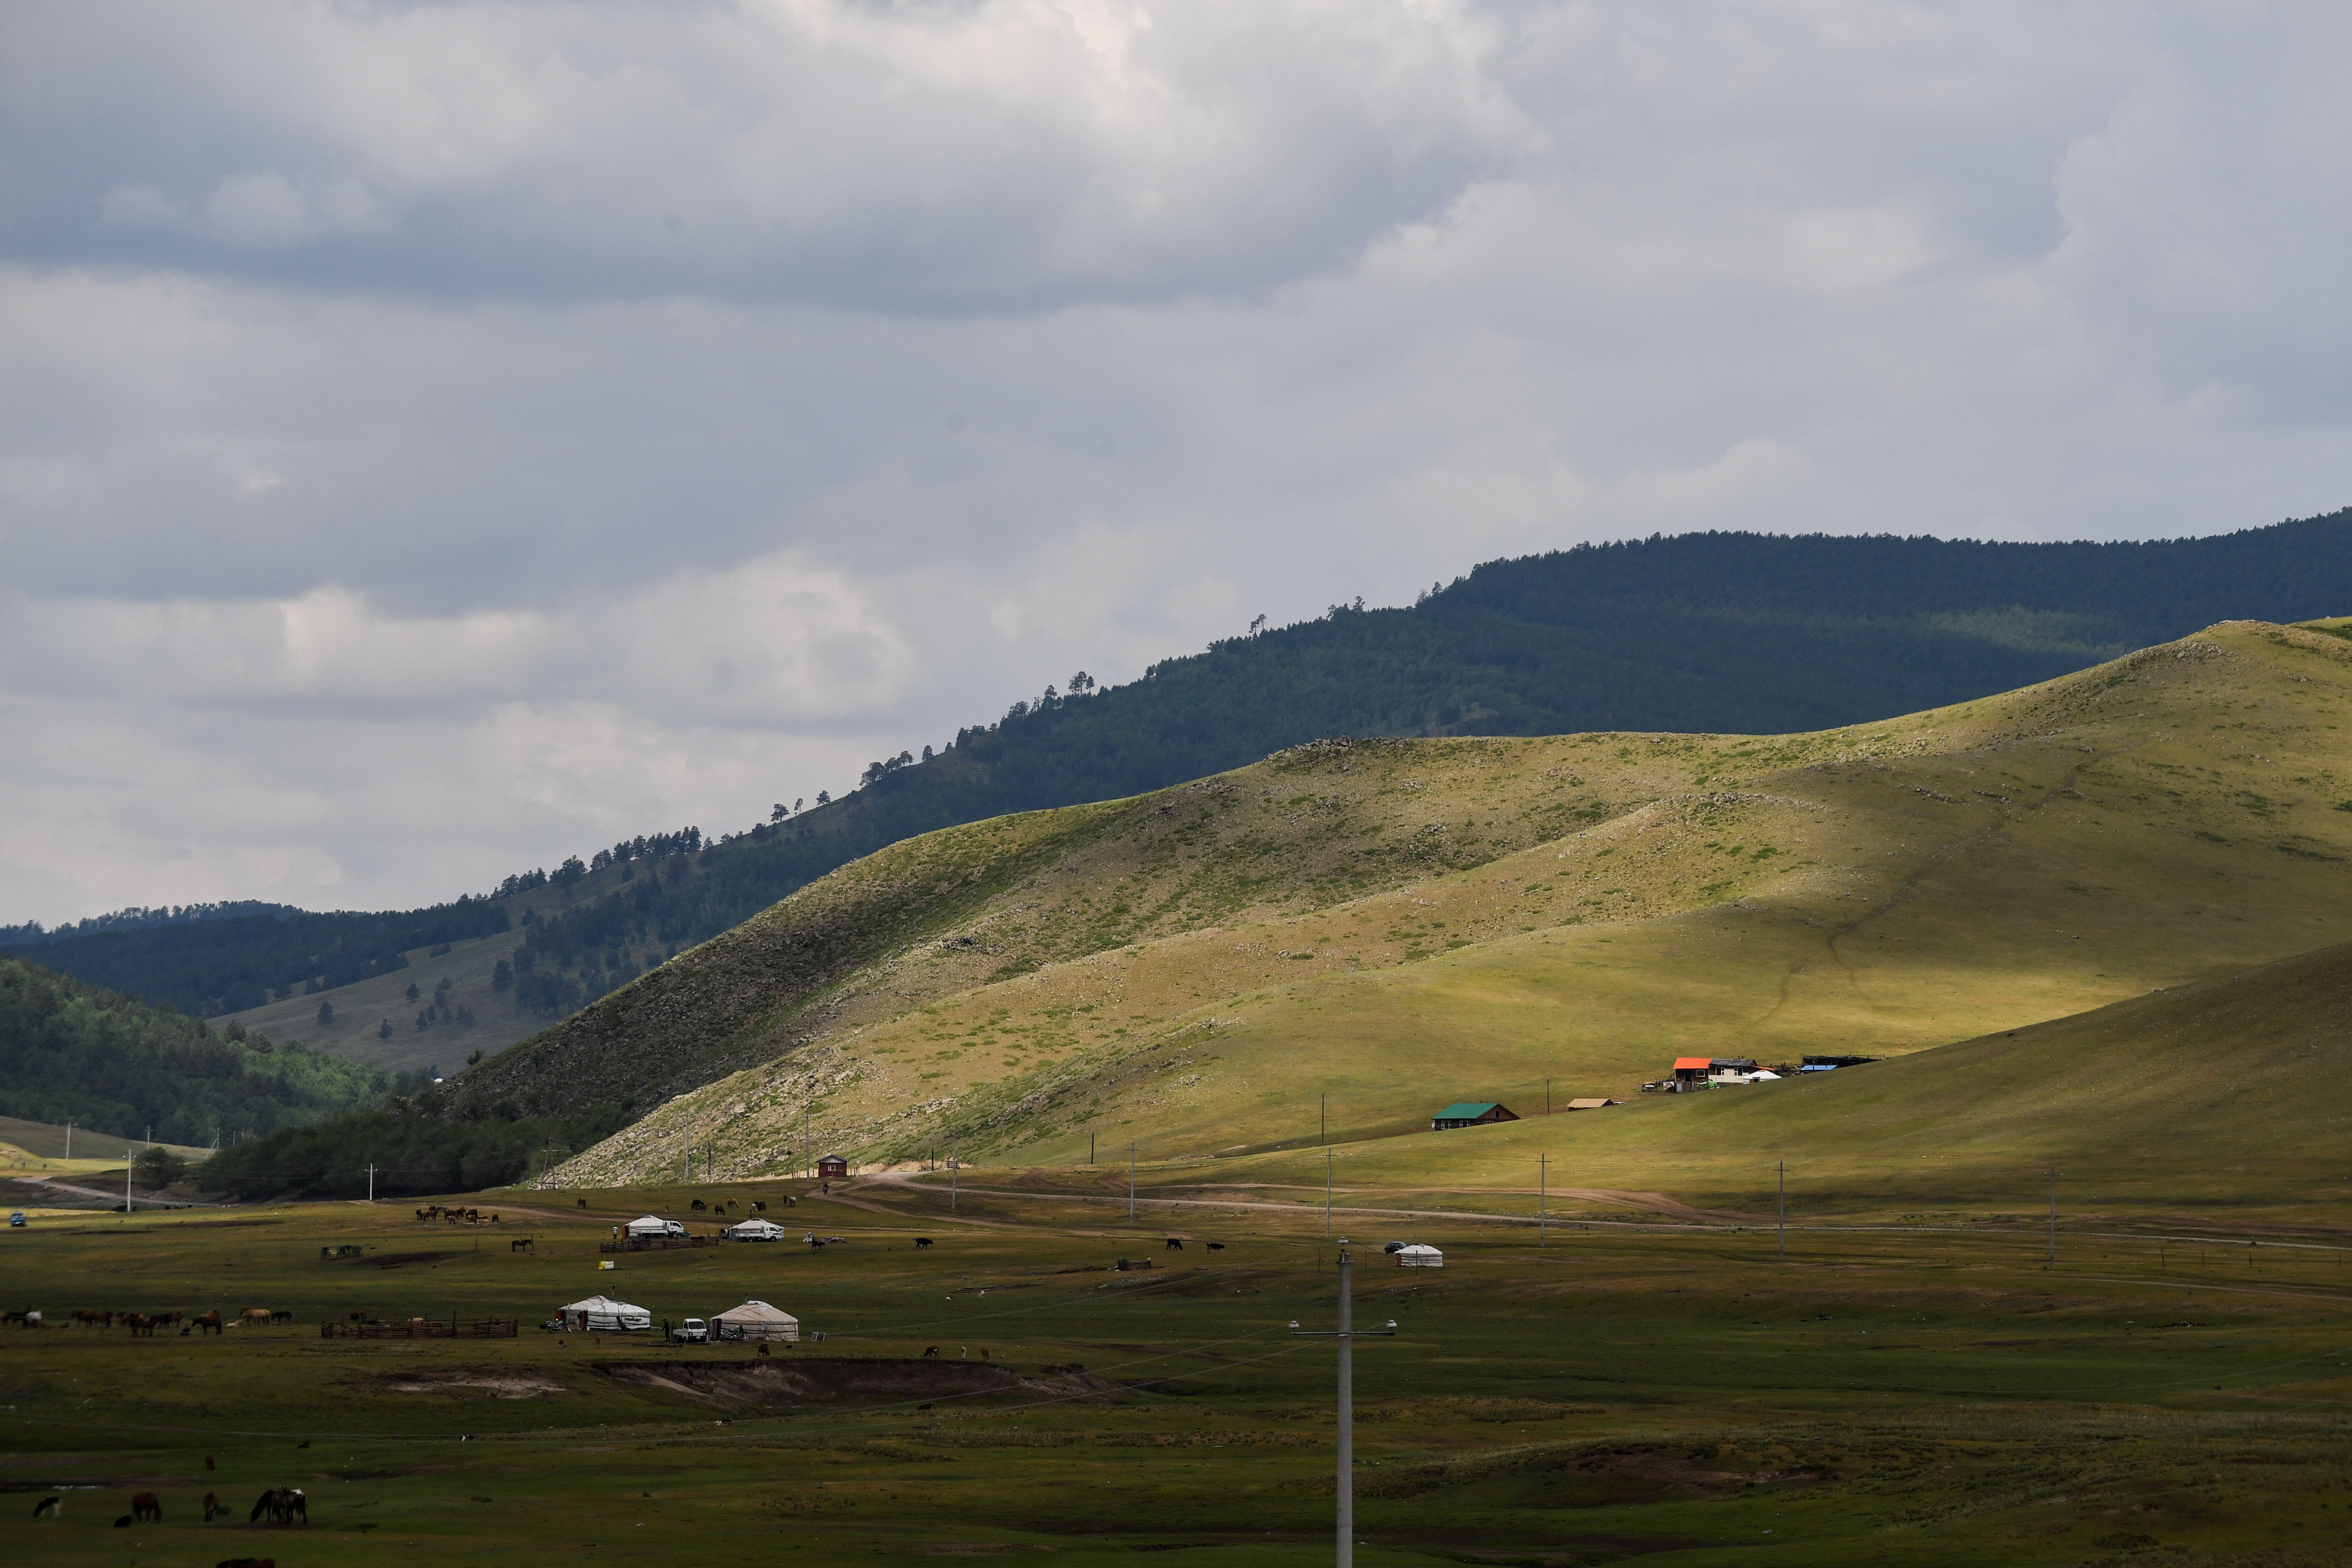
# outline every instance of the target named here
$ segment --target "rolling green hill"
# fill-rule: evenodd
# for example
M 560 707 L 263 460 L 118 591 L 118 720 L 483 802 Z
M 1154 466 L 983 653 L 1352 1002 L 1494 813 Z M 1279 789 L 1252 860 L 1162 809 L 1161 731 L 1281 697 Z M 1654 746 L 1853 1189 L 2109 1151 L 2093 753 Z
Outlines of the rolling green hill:
M 570 1166 L 569 1178 L 610 1181 L 667 1167 L 689 1133 L 718 1173 L 796 1169 L 814 1139 L 869 1162 L 912 1160 L 951 1137 L 991 1163 L 1072 1163 L 1097 1141 L 1138 1141 L 1150 1159 L 1250 1156 L 1314 1140 L 1319 1096 L 1342 1140 L 1403 1134 L 1458 1098 L 1539 1107 L 1543 1093 L 1631 1095 L 1680 1055 L 1904 1054 L 2219 977 L 2351 937 L 2352 647 L 2336 630 L 2235 623 L 2024 690 L 1872 725 L 1775 738 L 1622 734 L 1319 743 L 1171 792 L 946 830 L 858 862 L 437 1092 L 442 1110 L 556 1113 L 604 1102 L 650 1114 Z
M 1916 538 L 1797 538 L 1724 533 L 1653 539 L 1486 563 L 1406 609 L 1347 609 L 1164 661 L 1125 687 L 1040 694 L 938 750 L 873 765 L 864 786 L 837 803 L 707 842 L 697 828 L 634 840 L 559 871 L 512 878 L 488 897 L 394 914 L 269 912 L 64 934 L 23 926 L 0 931 L 0 947 L 94 984 L 400 1068 L 454 1065 L 475 1049 L 493 1051 L 607 994 L 653 963 L 728 929 L 836 868 L 919 834 L 1009 813 L 1133 795 L 1252 763 L 1278 750 L 1332 736 L 1537 735 L 1595 730 L 1780 731 L 1856 723 L 2029 685 L 2236 615 L 2294 621 L 2352 604 L 2352 511 L 2221 536 L 2147 543 L 1995 544 Z M 520 945 L 541 961 L 528 982 L 496 990 L 490 973 Z M 460 996 L 420 1027 L 409 984 L 433 994 L 446 976 Z M 562 920 L 535 933 L 521 931 L 524 909 Z

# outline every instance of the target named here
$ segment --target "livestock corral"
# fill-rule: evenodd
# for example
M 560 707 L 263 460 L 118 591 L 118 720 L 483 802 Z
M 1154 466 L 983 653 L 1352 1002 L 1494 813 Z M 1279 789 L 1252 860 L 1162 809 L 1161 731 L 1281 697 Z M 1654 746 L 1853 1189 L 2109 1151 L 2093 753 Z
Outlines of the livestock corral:
M 836 1246 L 598 1253 L 616 1222 L 681 1212 L 709 1190 L 496 1195 L 508 1229 L 527 1218 L 533 1247 L 480 1233 L 420 1255 L 407 1207 L 341 1204 L 131 1216 L 45 1215 L 0 1241 L 0 1297 L 24 1316 L 0 1337 L 2 1552 L 39 1563 L 518 1564 L 598 1558 L 792 1564 L 1051 1552 L 1060 1563 L 1131 1563 L 1139 1550 L 1244 1566 L 1331 1560 L 1334 1354 L 1335 1256 L 1318 1205 L 1197 1201 L 1183 1208 L 1049 1201 L 966 1170 L 956 1203 L 916 1181 L 798 1192 Z M 1361 1563 L 2333 1563 L 2352 1548 L 2344 1266 L 2333 1248 L 2069 1235 L 2053 1267 L 2039 1230 L 1892 1225 L 1778 1236 L 1764 1223 L 1571 1224 L 1423 1209 L 1408 1221 L 1341 1214 L 1355 1255 L 1355 1498 Z M 814 1331 L 799 1341 L 672 1342 L 659 1326 L 766 1302 Z M 558 1309 L 596 1291 L 646 1309 L 655 1332 L 555 1331 Z M 1386 1242 L 1443 1245 L 1444 1270 L 1398 1269 Z

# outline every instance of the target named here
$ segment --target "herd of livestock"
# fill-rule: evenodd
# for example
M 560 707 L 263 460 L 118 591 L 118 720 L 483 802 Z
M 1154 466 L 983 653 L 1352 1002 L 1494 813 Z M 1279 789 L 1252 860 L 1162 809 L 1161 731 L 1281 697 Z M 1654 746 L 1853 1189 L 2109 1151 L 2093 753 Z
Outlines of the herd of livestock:
M 217 1309 L 191 1315 L 173 1309 L 153 1312 L 76 1310 L 68 1320 L 74 1326 L 105 1329 L 120 1326 L 127 1328 L 131 1335 L 152 1337 L 161 1330 L 176 1326 L 180 1334 L 222 1333 L 226 1326 L 266 1326 L 294 1321 L 291 1310 L 252 1308 L 226 1321 Z M 37 1330 L 47 1325 L 43 1313 L 37 1310 L 6 1311 L 4 1321 L 11 1325 Z

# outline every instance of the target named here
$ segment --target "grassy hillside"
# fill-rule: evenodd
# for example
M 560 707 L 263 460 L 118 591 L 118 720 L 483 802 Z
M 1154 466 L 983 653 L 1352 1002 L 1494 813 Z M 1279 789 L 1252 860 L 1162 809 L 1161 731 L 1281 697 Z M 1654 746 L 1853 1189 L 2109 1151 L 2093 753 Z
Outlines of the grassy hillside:
M 1779 731 L 1862 722 L 2040 681 L 2235 615 L 2294 620 L 2352 603 L 2352 511 L 2227 535 L 2147 543 L 1997 544 L 1916 538 L 1797 538 L 1722 533 L 1641 541 L 1486 563 L 1406 609 L 1346 610 L 1165 660 L 1126 687 L 1039 694 L 917 760 L 912 746 L 844 800 L 708 843 L 695 828 L 618 845 L 572 871 L 515 878 L 489 898 L 392 914 L 138 910 L 68 933 L 0 928 L 0 946 L 90 983 L 405 1068 L 454 1064 L 473 1049 L 496 1050 L 622 985 L 646 964 L 731 927 L 829 870 L 919 833 L 1014 812 L 1132 795 L 1251 763 L 1284 748 L 1330 736 L 1538 735 L 1589 730 Z M 543 946 L 560 965 L 470 1011 L 419 1031 L 404 994 L 419 951 L 478 944 L 483 978 L 523 910 L 559 892 L 569 914 Z M 422 980 L 467 984 L 463 958 Z M 335 1008 L 335 1026 L 315 1025 L 320 1000 Z
M 1321 1096 L 1342 1139 L 1405 1132 L 1456 1098 L 1539 1109 L 1542 1094 L 1629 1094 L 1683 1053 L 1791 1058 L 1810 1050 L 1897 1055 L 2221 976 L 2350 937 L 2352 646 L 2335 631 L 2239 623 L 2019 692 L 1880 724 L 1782 738 L 1601 735 L 1319 744 L 1158 795 L 949 830 L 854 866 L 627 989 L 544 1041 L 465 1075 L 447 1103 L 562 1107 L 566 1095 L 674 1101 L 573 1164 L 572 1176 L 609 1180 L 674 1161 L 689 1127 L 719 1173 L 793 1169 L 807 1154 L 799 1130 L 869 1161 L 914 1159 L 950 1138 L 991 1163 L 1068 1163 L 1132 1137 L 1152 1159 L 1245 1153 L 1313 1140 Z

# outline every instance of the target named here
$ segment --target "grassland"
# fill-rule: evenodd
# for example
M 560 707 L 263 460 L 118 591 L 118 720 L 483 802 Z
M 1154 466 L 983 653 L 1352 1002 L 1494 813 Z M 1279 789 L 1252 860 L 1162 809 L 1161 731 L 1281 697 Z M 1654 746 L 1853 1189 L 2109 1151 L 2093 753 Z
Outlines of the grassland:
M 205 1563 L 248 1554 L 310 1563 L 511 1564 L 589 1559 L 806 1563 L 1045 1552 L 1068 1563 L 1130 1562 L 1139 1550 L 1245 1565 L 1328 1562 L 1332 1405 L 1328 1346 L 1290 1339 L 1286 1323 L 1328 1324 L 1334 1280 L 1318 1215 L 1188 1209 L 1182 1254 L 1161 1247 L 1167 1216 L 981 1194 L 863 1182 L 829 1197 L 772 1182 L 692 1194 L 750 1200 L 845 1242 L 633 1255 L 601 1273 L 594 1247 L 615 1221 L 648 1209 L 686 1216 L 687 1190 L 479 1195 L 497 1229 L 415 1223 L 407 1209 L 340 1205 L 194 1216 L 58 1219 L 0 1238 L 0 1293 L 12 1306 L 289 1310 L 293 1326 L 134 1341 L 119 1330 L 0 1330 L 9 1560 L 58 1564 Z M 1401 1223 L 1342 1215 L 1356 1236 L 1412 1235 L 1447 1248 L 1445 1270 L 1401 1272 L 1360 1247 L 1357 1321 L 1401 1327 L 1357 1352 L 1359 1561 L 1439 1563 L 2321 1564 L 2352 1551 L 2352 1485 L 2341 1411 L 2352 1389 L 2344 1251 L 2098 1235 L 2069 1224 L 2050 1268 L 2038 1232 L 1797 1228 L 1782 1262 L 1769 1233 L 1728 1226 L 1528 1227 L 1458 1216 Z M 540 1332 L 529 1325 L 595 1289 L 677 1319 L 761 1297 L 828 1335 L 759 1363 L 743 1346 L 688 1350 Z M 316 1324 L 352 1313 L 520 1317 L 514 1341 L 323 1341 Z M 247 1526 L 253 1496 L 276 1484 L 309 1491 L 307 1531 Z M 133 1490 L 162 1497 L 164 1523 L 115 1530 Z M 65 1485 L 60 1519 L 32 1519 L 30 1501 Z M 231 1503 L 226 1521 L 199 1522 L 205 1490 Z M 326 1244 L 366 1247 L 357 1261 L 319 1262 Z
M 701 1167 L 740 1176 L 800 1169 L 814 1142 L 875 1164 L 907 1163 L 949 1145 L 994 1163 L 1064 1167 L 1133 1139 L 1151 1163 L 1259 1154 L 1316 1140 L 1320 1113 L 1346 1142 L 1405 1133 L 1448 1100 L 1499 1098 L 1523 1112 L 1572 1094 L 1628 1094 L 1681 1053 L 1790 1059 L 1808 1051 L 1901 1056 L 2221 977 L 2352 937 L 2344 869 L 2352 862 L 2352 648 L 2336 631 L 2237 623 L 2021 692 L 1862 728 L 1782 738 L 1603 735 L 1318 744 L 1160 795 L 985 824 L 908 843 L 834 876 L 575 1019 L 571 1038 L 484 1064 L 476 1100 L 562 1073 L 583 1083 L 641 1070 L 667 1103 L 551 1179 L 614 1183 L 673 1169 L 691 1135 Z M 824 964 L 794 959 L 845 931 Z M 1527 1155 L 1513 1132 L 1486 1146 Z

